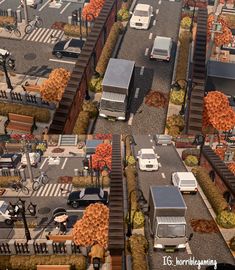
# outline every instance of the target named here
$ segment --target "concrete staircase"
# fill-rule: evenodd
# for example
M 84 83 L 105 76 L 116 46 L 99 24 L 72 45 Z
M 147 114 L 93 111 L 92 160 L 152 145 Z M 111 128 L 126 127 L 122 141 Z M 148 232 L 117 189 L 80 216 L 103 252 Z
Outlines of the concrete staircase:
M 73 146 L 77 145 L 78 139 L 78 135 L 60 135 L 59 137 L 59 141 L 58 145 L 61 146 Z

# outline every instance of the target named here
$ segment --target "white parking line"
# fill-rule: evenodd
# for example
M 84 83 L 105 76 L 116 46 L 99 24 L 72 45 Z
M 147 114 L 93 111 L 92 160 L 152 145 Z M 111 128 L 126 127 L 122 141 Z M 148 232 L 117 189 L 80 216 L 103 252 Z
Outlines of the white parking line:
M 151 134 L 148 134 L 149 137 L 151 137 Z
M 71 3 L 70 1 L 61 11 L 60 14 L 62 14 L 67 8 Z
M 136 88 L 135 95 L 135 96 L 133 97 L 138 98 L 139 93 L 140 89 L 141 88 Z
M 49 61 L 57 62 L 70 64 L 74 64 L 75 66 L 76 62 L 71 61 L 67 61 L 56 59 L 49 59 Z
M 17 8 L 17 9 L 21 8 L 21 6 L 20 4 Z M 1 1 L 0 3 L 1 5 Z M 4 0 L 4 1 L 5 1 L 6 0 Z
M 160 13 L 159 12 L 159 9 L 156 9 L 156 14 Z
M 156 24 L 156 20 L 154 20 L 153 23 L 154 27 Z
M 146 67 L 142 66 L 140 70 L 140 75 L 142 76 L 144 72 L 144 68 Z
M 48 159 L 47 157 L 43 162 L 41 166 L 40 167 L 40 171 L 42 169 Z
M 149 35 L 149 39 L 152 39 L 153 33 L 150 33 Z
M 155 151 L 155 146 L 153 146 L 152 147 Z
M 162 177 L 162 178 L 166 178 L 165 174 L 163 173 L 161 173 Z
M 130 116 L 128 121 L 128 125 L 131 126 L 132 124 L 133 119 L 134 115 L 133 113 L 130 113 Z
M 145 56 L 147 56 L 149 51 L 149 48 L 146 48 L 145 52 Z
M 5 0 L 1 0 L 3 1 L 0 1 L 0 3 L 1 5 L 4 1 L 5 3 Z
M 193 254 L 192 253 L 191 249 L 188 242 L 187 244 L 186 242 L 186 250 L 189 255 Z
M 40 11 L 44 9 L 49 2 L 51 2 L 51 0 L 48 0 L 44 5 L 43 4 L 39 10 Z
M 160 5 L 162 2 L 163 1 L 159 0 L 158 4 Z
M 69 158 L 65 158 L 64 162 L 61 168 L 63 170 L 68 159 Z
M 159 167 L 162 167 L 161 163 L 159 163 Z

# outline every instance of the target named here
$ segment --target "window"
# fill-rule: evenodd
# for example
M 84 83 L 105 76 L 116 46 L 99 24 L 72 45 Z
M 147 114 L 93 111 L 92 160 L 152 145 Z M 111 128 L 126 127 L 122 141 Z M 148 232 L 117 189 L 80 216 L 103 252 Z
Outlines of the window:
M 79 197 L 80 195 L 80 198 L 84 197 L 85 193 L 85 189 L 83 189 L 85 188 L 81 189 L 80 193 Z
M 149 15 L 148 11 L 139 10 L 135 10 L 134 12 L 134 16 L 146 17 L 150 16 Z
M 153 154 L 149 154 L 145 153 L 147 154 L 142 154 L 141 157 L 143 159 L 155 159 L 155 155 Z
M 100 189 L 99 197 L 100 196 L 102 199 L 104 197 L 104 193 L 103 189 Z
M 158 237 L 163 238 L 169 238 L 184 237 L 185 235 L 185 225 L 181 224 L 172 224 L 174 225 L 166 224 L 162 224 L 158 226 Z
M 155 49 L 154 50 L 154 54 L 157 55 L 168 56 L 168 51 L 167 50 Z

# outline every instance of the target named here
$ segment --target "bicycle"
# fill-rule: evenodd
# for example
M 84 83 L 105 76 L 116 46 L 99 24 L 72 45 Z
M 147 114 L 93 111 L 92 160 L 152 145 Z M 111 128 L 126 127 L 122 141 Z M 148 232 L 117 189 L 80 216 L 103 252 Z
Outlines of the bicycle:
M 42 27 L 43 23 L 42 19 L 39 16 L 35 15 L 35 18 L 27 24 L 25 28 L 25 32 L 26 34 L 30 34 L 34 29 Z
M 17 25 L 18 24 L 9 25 L 11 24 L 4 24 L 3 27 L 6 32 L 12 33 L 12 32 L 14 33 L 16 37 L 21 37 L 21 32 L 18 30 Z
M 21 191 L 26 195 L 30 194 L 29 193 L 29 189 L 23 184 L 23 180 L 22 179 L 18 181 L 14 181 L 11 185 L 11 188 L 12 190 L 17 192 Z
M 34 191 L 37 191 L 42 185 L 46 185 L 49 181 L 49 179 L 45 172 L 41 172 L 40 176 L 34 181 L 32 187 Z

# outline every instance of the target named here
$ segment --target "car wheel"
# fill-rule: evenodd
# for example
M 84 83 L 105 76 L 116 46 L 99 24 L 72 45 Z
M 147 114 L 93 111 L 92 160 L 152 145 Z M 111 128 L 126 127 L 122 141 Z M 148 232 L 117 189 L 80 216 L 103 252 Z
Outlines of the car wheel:
M 74 202 L 70 205 L 74 208 L 78 208 L 79 207 L 79 203 L 78 202 Z
M 62 54 L 60 52 L 56 52 L 55 55 L 57 58 L 61 59 L 62 58 Z
M 14 224 L 13 223 L 13 220 L 9 219 L 6 219 L 5 222 L 5 224 L 10 225 Z

